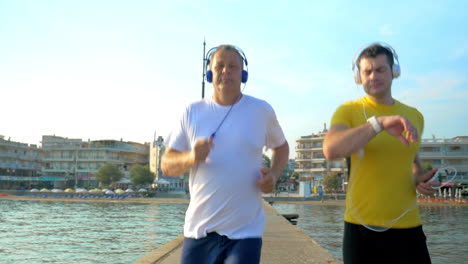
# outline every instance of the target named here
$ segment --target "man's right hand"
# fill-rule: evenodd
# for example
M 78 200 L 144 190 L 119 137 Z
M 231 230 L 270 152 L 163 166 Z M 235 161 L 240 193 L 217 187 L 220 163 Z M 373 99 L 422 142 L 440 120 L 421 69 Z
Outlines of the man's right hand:
M 196 164 L 200 162 L 204 162 L 209 154 L 211 149 L 213 146 L 213 138 L 211 137 L 208 139 L 204 138 L 200 138 L 196 140 L 194 145 L 190 153 L 191 158 L 195 165 Z

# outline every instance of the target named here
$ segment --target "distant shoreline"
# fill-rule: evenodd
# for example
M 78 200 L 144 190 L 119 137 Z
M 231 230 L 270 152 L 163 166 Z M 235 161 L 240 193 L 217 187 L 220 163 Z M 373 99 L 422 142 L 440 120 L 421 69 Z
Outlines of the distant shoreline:
M 117 199 L 95 198 L 81 198 L 77 197 L 71 198 L 57 197 L 36 197 L 13 195 L 6 196 L 0 196 L 0 200 L 11 200 L 34 201 L 38 201 L 51 202 L 55 201 L 70 202 L 89 202 L 112 203 L 185 203 L 189 203 L 189 199 L 177 198 L 133 198 Z
M 188 204 L 190 200 L 182 198 L 166 198 L 162 197 L 150 198 L 128 198 L 122 199 L 90 198 L 81 198 L 77 197 L 73 198 L 55 197 L 35 197 L 15 195 L 9 195 L 5 196 L 0 196 L 0 200 L 40 201 L 47 202 L 61 201 L 62 202 L 90 202 L 113 203 L 153 203 L 157 204 L 170 203 L 177 203 Z M 329 205 L 334 205 L 345 206 L 345 200 L 341 200 L 327 199 L 322 201 L 318 200 L 301 200 L 293 199 L 289 200 L 284 198 L 276 200 L 265 201 L 274 204 L 306 204 Z M 464 203 L 448 202 L 424 202 L 417 204 L 420 206 L 444 206 L 463 207 L 468 206 L 468 201 L 464 200 Z

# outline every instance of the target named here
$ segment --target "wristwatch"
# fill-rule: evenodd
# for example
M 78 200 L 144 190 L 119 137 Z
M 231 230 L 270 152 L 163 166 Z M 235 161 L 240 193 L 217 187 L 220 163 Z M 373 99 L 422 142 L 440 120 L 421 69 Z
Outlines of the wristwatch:
M 370 123 L 374 130 L 377 134 L 382 131 L 382 128 L 378 121 L 377 122 L 376 116 L 373 116 L 368 119 L 367 120 L 368 123 Z

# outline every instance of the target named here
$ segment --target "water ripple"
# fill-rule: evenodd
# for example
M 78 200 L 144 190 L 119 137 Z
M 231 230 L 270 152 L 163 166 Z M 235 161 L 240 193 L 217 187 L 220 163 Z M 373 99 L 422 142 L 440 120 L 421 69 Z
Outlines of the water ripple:
M 420 210 L 429 250 L 433 264 L 447 264 L 445 263 L 457 264 L 468 263 L 468 230 L 468 207 L 440 206 L 422 206 Z M 299 216 L 297 227 L 309 235 L 336 258 L 342 260 L 342 241 L 344 224 L 343 223 L 344 206 L 336 205 L 300 204 L 273 204 L 279 213 L 286 214 L 297 213 Z
M 0 263 L 93 263 L 130 263 L 147 254 L 182 233 L 184 213 L 187 208 L 187 204 L 142 204 L 120 203 L 78 203 L 34 201 L 19 201 L 1 200 L 0 205 L 1 218 L 0 233 Z

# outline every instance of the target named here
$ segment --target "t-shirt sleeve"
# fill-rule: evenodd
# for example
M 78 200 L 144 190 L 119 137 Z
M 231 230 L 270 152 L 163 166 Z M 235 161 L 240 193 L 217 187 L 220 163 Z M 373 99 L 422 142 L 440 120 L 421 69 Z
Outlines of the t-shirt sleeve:
M 266 142 L 265 144 L 268 149 L 273 149 L 280 146 L 286 142 L 286 138 L 285 137 L 282 129 L 278 121 L 275 113 L 273 109 L 270 105 L 268 105 L 267 112 L 267 129 Z
M 180 122 L 175 122 L 171 131 L 164 142 L 166 146 L 181 152 L 189 151 L 191 148 L 191 146 L 188 134 L 188 127 L 190 108 L 186 108 L 179 121 Z
M 346 104 L 344 104 L 337 108 L 331 119 L 331 123 L 330 127 L 337 124 L 341 124 L 345 125 L 350 128 L 353 127 L 352 122 L 352 109 L 350 105 Z

